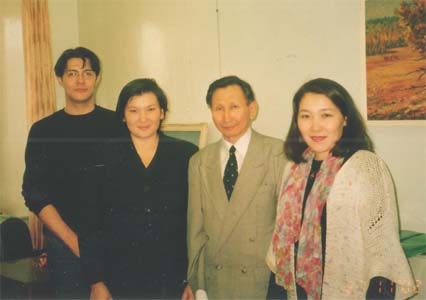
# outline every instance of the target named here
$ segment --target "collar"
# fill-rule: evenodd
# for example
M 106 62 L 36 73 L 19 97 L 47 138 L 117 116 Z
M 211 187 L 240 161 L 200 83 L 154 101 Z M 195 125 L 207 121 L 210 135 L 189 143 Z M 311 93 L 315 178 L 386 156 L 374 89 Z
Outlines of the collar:
M 223 141 L 222 146 L 226 152 L 227 153 L 229 153 L 229 149 L 230 149 L 232 145 L 236 148 L 236 152 L 240 153 L 244 158 L 246 155 L 250 141 L 252 135 L 252 131 L 250 127 L 249 127 L 247 131 L 245 132 L 243 136 L 240 137 L 236 143 L 232 144 L 224 139 L 222 139 Z
M 237 161 L 238 167 L 238 171 L 240 171 L 246 155 L 248 149 L 252 134 L 252 131 L 250 127 L 244 134 L 244 135 L 240 137 L 238 141 L 234 144 L 232 144 L 229 142 L 223 139 L 221 144 L 220 151 L 221 170 L 223 175 L 227 161 L 229 157 L 229 150 L 232 145 L 236 148 L 236 152 L 235 153 Z

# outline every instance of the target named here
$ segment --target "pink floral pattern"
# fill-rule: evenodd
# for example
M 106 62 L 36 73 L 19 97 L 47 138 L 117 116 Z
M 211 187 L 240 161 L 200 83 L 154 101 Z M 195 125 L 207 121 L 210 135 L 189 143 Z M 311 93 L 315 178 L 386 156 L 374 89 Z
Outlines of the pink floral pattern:
M 322 211 L 336 175 L 343 163 L 343 158 L 334 157 L 331 153 L 321 165 L 305 205 L 304 220 L 301 225 L 302 205 L 304 193 L 314 154 L 311 150 L 307 149 L 303 155 L 307 162 L 292 165 L 289 175 L 283 185 L 278 201 L 277 218 L 272 239 L 273 250 L 275 254 L 277 270 L 276 281 L 286 289 L 291 290 L 294 285 L 294 277 L 300 286 L 304 288 L 308 295 L 308 299 L 321 299 L 322 278 L 323 276 L 322 263 L 321 220 Z M 294 273 L 292 263 L 294 244 L 299 241 L 296 265 L 296 277 Z

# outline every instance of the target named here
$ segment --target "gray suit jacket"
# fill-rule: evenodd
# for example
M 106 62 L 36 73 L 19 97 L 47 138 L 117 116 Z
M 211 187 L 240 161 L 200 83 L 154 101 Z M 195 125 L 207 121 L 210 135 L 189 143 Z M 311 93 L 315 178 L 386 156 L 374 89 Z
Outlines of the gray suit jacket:
M 189 261 L 188 278 L 193 291 L 200 288 L 206 290 L 209 299 L 265 299 L 270 271 L 266 265 L 265 258 L 274 226 L 277 200 L 285 160 L 283 152 L 283 141 L 265 136 L 252 130 L 251 140 L 230 201 L 228 201 L 223 184 L 222 179 L 220 160 L 220 149 L 222 141 L 214 143 L 201 150 L 192 157 L 189 168 L 188 234 L 187 236 Z

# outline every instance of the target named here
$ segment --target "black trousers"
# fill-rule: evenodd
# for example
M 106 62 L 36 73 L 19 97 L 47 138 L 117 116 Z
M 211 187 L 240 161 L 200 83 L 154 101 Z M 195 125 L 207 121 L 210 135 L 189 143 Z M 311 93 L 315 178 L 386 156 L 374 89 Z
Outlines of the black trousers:
M 85 280 L 80 259 L 72 253 L 72 251 L 63 243 L 64 242 L 45 229 L 46 247 L 48 258 L 48 268 L 50 277 L 53 287 L 55 299 L 88 299 L 90 294 L 89 284 Z

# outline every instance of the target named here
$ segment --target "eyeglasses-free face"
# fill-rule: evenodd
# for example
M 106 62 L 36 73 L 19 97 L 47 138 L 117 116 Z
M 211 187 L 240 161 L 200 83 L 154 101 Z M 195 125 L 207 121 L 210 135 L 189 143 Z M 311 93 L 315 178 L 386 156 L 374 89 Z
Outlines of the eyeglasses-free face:
M 256 101 L 248 102 L 240 86 L 238 85 L 231 85 L 226 87 L 217 89 L 212 96 L 211 111 L 213 120 L 216 127 L 222 134 L 224 139 L 233 144 L 238 141 L 238 140 L 248 129 L 257 112 L 257 106 Z
M 154 137 L 158 134 L 158 130 L 161 122 L 164 118 L 164 112 L 161 108 L 155 94 L 151 92 L 147 92 L 142 94 L 131 97 L 126 105 L 124 113 L 124 120 L 130 132 L 132 139 L 149 139 Z
M 307 93 L 302 99 L 299 105 L 298 117 L 297 121 L 298 127 L 303 139 L 315 154 L 315 160 L 324 160 L 342 136 L 344 126 L 346 126 L 346 119 L 336 105 L 327 97 L 325 95 L 312 93 Z

